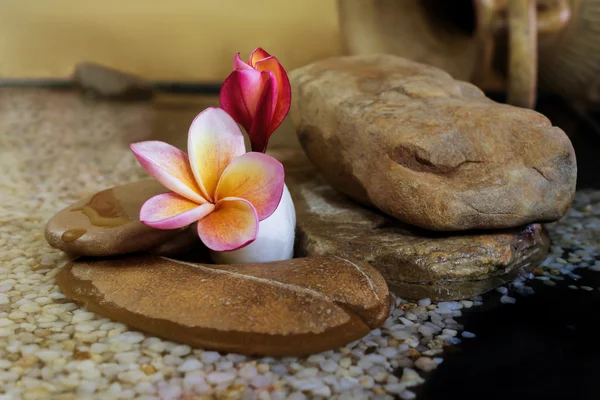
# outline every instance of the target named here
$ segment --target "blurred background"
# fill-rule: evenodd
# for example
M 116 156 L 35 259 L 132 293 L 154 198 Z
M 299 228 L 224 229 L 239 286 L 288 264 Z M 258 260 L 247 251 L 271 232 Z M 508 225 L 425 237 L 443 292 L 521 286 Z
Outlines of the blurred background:
M 277 57 L 288 71 L 327 57 L 351 54 L 390 53 L 442 68 L 458 79 L 473 82 L 494 99 L 521 107 L 536 108 L 569 134 L 577 152 L 580 169 L 579 185 L 600 187 L 596 150 L 600 145 L 600 0 L 312 0 L 292 1 L 270 0 L 170 0 L 125 0 L 81 1 L 0 0 L 0 85 L 53 86 L 78 85 L 106 96 L 116 97 L 144 85 L 152 91 L 142 91 L 142 98 L 160 92 L 214 95 L 204 104 L 215 104 L 220 83 L 231 72 L 233 55 L 238 51 L 245 60 L 255 47 L 261 46 Z M 199 104 L 189 105 L 190 113 L 197 111 Z M 142 77 L 143 83 L 131 81 Z
M 0 78 L 66 78 L 80 61 L 93 62 L 123 70 L 151 80 L 221 82 L 231 71 L 233 54 L 240 52 L 244 60 L 255 47 L 261 46 L 277 56 L 288 70 L 328 56 L 340 54 L 341 48 L 335 0 L 313 0 L 291 1 L 269 0 L 221 0 L 217 1 L 195 0 L 112 0 L 92 1 L 70 0 L 50 1 L 28 0 L 1 0 L 0 5 Z

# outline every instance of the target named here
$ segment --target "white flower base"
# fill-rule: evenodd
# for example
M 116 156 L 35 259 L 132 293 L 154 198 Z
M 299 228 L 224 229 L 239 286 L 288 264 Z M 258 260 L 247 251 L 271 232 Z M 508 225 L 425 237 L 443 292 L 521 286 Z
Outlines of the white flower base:
M 214 262 L 218 264 L 237 264 L 267 262 L 285 260 L 293 258 L 293 251 L 295 235 L 296 217 L 294 205 L 287 186 L 284 186 L 284 190 L 280 204 L 273 214 L 268 218 L 259 223 L 259 232 L 255 241 L 240 249 L 228 252 L 219 252 L 211 251 L 211 256 Z

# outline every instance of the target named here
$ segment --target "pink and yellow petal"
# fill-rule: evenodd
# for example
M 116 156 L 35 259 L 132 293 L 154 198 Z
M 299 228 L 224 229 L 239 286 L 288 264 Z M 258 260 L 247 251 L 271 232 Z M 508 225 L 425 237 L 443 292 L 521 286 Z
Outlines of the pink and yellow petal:
M 229 197 L 241 198 L 250 202 L 254 207 L 260 221 L 269 217 L 275 210 L 280 202 L 284 187 L 284 169 L 281 163 L 269 155 L 255 152 L 250 152 L 236 158 L 224 172 L 219 182 L 215 195 L 217 202 Z
M 276 58 L 271 56 L 257 62 L 255 68 L 259 71 L 271 71 L 275 76 L 277 84 L 277 95 L 276 106 L 274 109 L 270 124 L 269 131 L 272 132 L 279 126 L 289 111 L 291 103 L 291 86 L 286 72 L 282 66 Z
M 234 70 L 239 69 L 252 69 L 252 67 L 245 62 L 241 60 L 240 55 L 238 52 L 234 58 L 233 68 Z
M 203 218 L 214 210 L 215 206 L 210 203 L 205 203 L 200 205 L 181 196 L 175 193 L 164 193 L 155 196 L 146 201 L 143 205 L 140 211 L 140 221 L 144 224 L 151 227 L 159 229 L 174 229 L 183 227 L 191 224 Z
M 275 77 L 273 73 L 269 71 L 263 71 L 262 74 L 266 83 L 264 87 L 259 101 L 256 110 L 252 124 L 248 133 L 251 144 L 252 150 L 258 152 L 265 152 L 267 147 L 268 141 L 270 136 L 273 132 L 270 128 L 273 112 L 276 106 L 277 98 L 277 86 Z
M 216 205 L 214 211 L 198 222 L 197 230 L 200 238 L 207 247 L 214 251 L 232 251 L 245 246 L 255 240 L 258 234 L 259 222 L 258 217 L 254 208 L 249 202 L 243 199 L 231 198 L 227 198 L 219 200 Z
M 158 141 L 146 141 L 130 144 L 130 148 L 140 164 L 149 174 L 167 188 L 199 204 L 205 203 L 206 199 L 202 195 L 190 166 L 188 155 L 182 151 L 166 143 Z
M 210 107 L 197 116 L 190 127 L 188 138 L 188 152 L 192 171 L 200 188 L 209 201 L 213 200 L 215 190 L 220 177 L 225 169 L 235 157 L 245 153 L 245 148 L 243 136 L 237 124 L 228 113 L 219 108 Z
M 220 106 L 240 124 L 248 131 L 249 131 L 253 122 L 262 93 L 268 77 L 253 69 L 233 71 L 223 83 L 220 92 Z
M 263 49 L 259 47 L 260 48 L 257 48 L 251 53 L 248 64 L 253 67 L 255 67 L 255 64 L 259 61 L 266 58 L 270 57 L 270 54 L 268 53 Z

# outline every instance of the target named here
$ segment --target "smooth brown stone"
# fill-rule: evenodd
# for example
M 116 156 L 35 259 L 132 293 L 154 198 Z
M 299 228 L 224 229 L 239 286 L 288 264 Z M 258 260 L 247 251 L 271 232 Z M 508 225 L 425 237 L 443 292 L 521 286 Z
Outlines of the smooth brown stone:
M 164 243 L 173 237 L 182 242 L 180 230 L 159 230 L 143 225 L 139 220 L 139 211 L 145 201 L 156 194 L 169 191 L 153 179 L 136 182 L 119 186 L 99 192 L 87 199 L 81 201 L 64 209 L 51 218 L 47 224 L 45 230 L 45 238 L 51 246 L 72 254 L 87 256 L 105 256 L 116 255 L 144 250 L 159 245 L 172 249 L 175 245 L 168 246 Z
M 224 265 L 195 264 L 147 255 L 137 255 L 115 259 L 97 261 L 89 260 L 70 263 L 57 275 L 57 283 L 65 294 L 95 312 L 158 336 L 194 346 L 221 351 L 272 356 L 304 355 L 336 348 L 358 339 L 384 323 L 390 310 L 390 297 L 384 280 L 378 272 L 368 264 L 334 256 L 296 259 L 262 264 Z
M 371 55 L 333 58 L 316 62 L 292 72 L 290 78 L 294 94 L 291 113 L 302 146 L 310 159 L 336 189 L 364 204 L 374 206 L 401 221 L 427 229 L 445 231 L 518 227 L 533 222 L 553 221 L 564 215 L 574 196 L 577 171 L 574 151 L 568 137 L 544 116 L 534 111 L 496 103 L 471 84 L 455 80 L 447 73 L 435 68 L 390 55 Z
M 75 69 L 74 76 L 75 82 L 84 90 L 94 95 L 102 97 L 124 100 L 147 100 L 153 98 L 153 89 L 150 83 L 134 75 L 127 73 L 108 67 L 92 63 L 78 63 Z
M 521 273 L 530 270 L 545 258 L 549 247 L 549 238 L 540 224 L 532 224 L 521 228 L 492 231 L 449 233 L 427 231 L 404 224 L 378 211 L 362 207 L 332 188 L 322 177 L 300 150 L 271 151 L 270 154 L 282 162 L 286 171 L 286 182 L 294 200 L 297 214 L 296 256 L 334 255 L 368 262 L 384 276 L 391 291 L 402 298 L 414 299 L 429 298 L 436 301 L 464 299 L 483 293 L 513 280 Z

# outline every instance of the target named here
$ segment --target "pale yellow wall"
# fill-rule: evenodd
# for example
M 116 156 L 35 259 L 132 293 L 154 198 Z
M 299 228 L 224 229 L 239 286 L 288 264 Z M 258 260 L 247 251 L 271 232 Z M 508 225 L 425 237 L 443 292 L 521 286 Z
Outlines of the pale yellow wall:
M 220 81 L 229 73 L 234 52 L 241 52 L 244 58 L 254 47 L 261 46 L 277 56 L 288 70 L 317 59 L 340 53 L 339 33 L 336 11 L 335 0 L 42 0 L 0 0 L 0 78 L 38 78 L 67 76 L 78 61 L 92 61 L 116 67 L 151 79 Z

